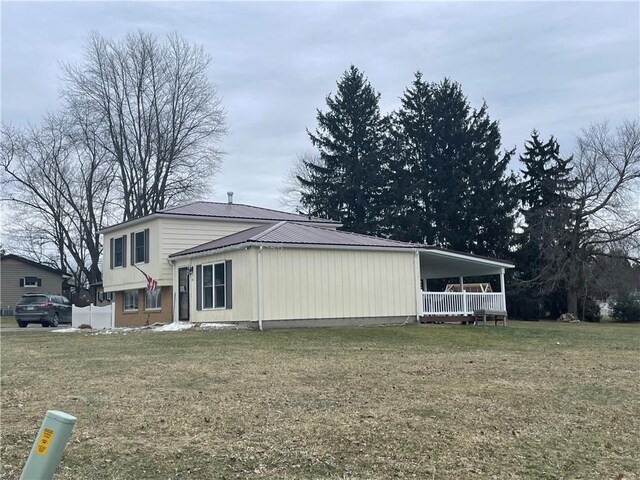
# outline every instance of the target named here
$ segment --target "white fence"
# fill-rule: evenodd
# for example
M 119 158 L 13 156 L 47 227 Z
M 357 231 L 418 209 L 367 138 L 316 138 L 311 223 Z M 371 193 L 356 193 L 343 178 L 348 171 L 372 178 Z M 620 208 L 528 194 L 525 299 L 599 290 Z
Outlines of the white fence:
M 458 292 L 422 292 L 422 315 L 468 315 L 473 314 L 474 310 L 478 310 L 482 309 L 504 311 L 506 310 L 504 295 L 500 292 L 494 293 Z
M 114 327 L 114 311 L 113 304 L 101 307 L 95 306 L 92 304 L 86 307 L 72 307 L 72 327 L 77 328 L 81 325 L 89 325 L 95 329 L 109 329 Z

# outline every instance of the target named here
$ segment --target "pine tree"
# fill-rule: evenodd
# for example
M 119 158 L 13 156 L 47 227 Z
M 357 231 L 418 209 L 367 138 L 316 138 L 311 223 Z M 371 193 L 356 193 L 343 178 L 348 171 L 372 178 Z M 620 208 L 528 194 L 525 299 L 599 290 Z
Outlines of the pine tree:
M 563 300 L 566 296 L 566 289 L 561 274 L 566 258 L 566 249 L 570 231 L 573 202 L 570 195 L 576 184 L 571 178 L 571 156 L 565 159 L 561 158 L 559 144 L 552 135 L 546 143 L 541 142 L 538 132 L 534 130 L 525 145 L 525 152 L 519 158 L 524 167 L 522 170 L 523 180 L 518 186 L 521 205 L 520 210 L 523 220 L 522 231 L 516 237 L 516 252 L 517 274 L 520 285 L 520 291 L 526 296 L 533 299 L 537 305 L 531 305 L 529 315 L 549 313 L 553 315 L 560 313 L 557 309 L 562 309 Z
M 512 192 L 515 179 L 505 173 L 512 153 L 500 154 L 501 139 L 497 122 L 490 121 L 485 103 L 479 110 L 472 110 L 459 84 L 446 79 L 439 83 L 426 83 L 418 71 L 412 84 L 403 94 L 401 108 L 393 118 L 397 148 L 390 163 L 394 178 L 402 187 L 390 189 L 396 194 L 394 200 L 396 215 L 390 219 L 390 228 L 396 238 L 441 246 L 481 254 L 507 256 L 516 205 Z
M 379 107 L 380 94 L 374 90 L 362 72 L 352 65 L 337 83 L 337 93 L 333 96 L 329 95 L 326 99 L 328 110 L 324 112 L 317 110 L 318 125 L 314 133 L 308 132 L 311 143 L 319 149 L 320 161 L 316 164 L 307 164 L 310 171 L 309 178 L 298 178 L 302 187 L 302 205 L 309 213 L 341 221 L 344 229 L 358 233 L 379 234 L 382 230 L 382 214 L 385 185 L 383 172 L 387 167 L 385 146 L 387 142 L 388 120 L 381 115 Z
M 434 238 L 435 225 L 432 205 L 433 175 L 427 173 L 430 165 L 432 138 L 428 116 L 431 114 L 432 95 L 431 86 L 422 79 L 422 74 L 417 72 L 411 87 L 407 88 L 401 100 L 401 108 L 392 117 L 391 127 L 392 135 L 392 148 L 389 152 L 389 186 L 387 202 L 389 209 L 386 219 L 387 230 L 392 237 L 405 241 L 424 243 Z

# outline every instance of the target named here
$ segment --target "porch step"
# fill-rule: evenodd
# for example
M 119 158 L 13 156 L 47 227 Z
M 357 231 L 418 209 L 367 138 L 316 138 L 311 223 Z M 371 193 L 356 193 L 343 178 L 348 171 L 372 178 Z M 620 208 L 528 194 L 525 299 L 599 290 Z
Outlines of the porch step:
M 473 316 L 455 315 L 424 315 L 420 317 L 420 323 L 423 324 L 470 324 L 474 322 Z

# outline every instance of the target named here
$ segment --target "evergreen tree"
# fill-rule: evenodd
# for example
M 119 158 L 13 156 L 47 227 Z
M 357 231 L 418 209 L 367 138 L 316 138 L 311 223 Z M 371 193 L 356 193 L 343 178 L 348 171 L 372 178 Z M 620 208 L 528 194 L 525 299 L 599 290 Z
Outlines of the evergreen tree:
M 538 132 L 534 130 L 525 145 L 525 152 L 519 158 L 524 167 L 522 171 L 523 179 L 518 188 L 521 205 L 520 212 L 523 220 L 522 231 L 516 236 L 517 292 L 533 300 L 524 315 L 529 316 L 540 316 L 546 313 L 555 316 L 562 312 L 566 289 L 560 274 L 567 257 L 566 251 L 571 225 L 571 217 L 573 202 L 571 195 L 576 183 L 571 178 L 571 157 L 564 159 L 560 157 L 560 151 L 558 143 L 552 135 L 546 143 L 541 142 Z
M 311 174 L 307 178 L 298 177 L 301 187 L 301 204 L 308 213 L 341 221 L 344 229 L 358 233 L 378 234 L 382 232 L 382 213 L 385 187 L 384 172 L 387 168 L 385 157 L 388 126 L 388 120 L 380 114 L 379 95 L 372 87 L 362 72 L 352 65 L 337 83 L 337 93 L 333 96 L 329 95 L 326 99 L 328 110 L 324 112 L 317 110 L 318 125 L 314 133 L 308 132 L 309 138 L 320 154 L 319 163 L 306 163 Z
M 395 238 L 425 243 L 485 255 L 507 256 L 517 202 L 512 193 L 515 182 L 513 175 L 507 175 L 506 171 L 512 152 L 500 153 L 501 139 L 497 122 L 489 120 L 486 103 L 478 110 L 472 109 L 459 84 L 446 79 L 439 83 L 426 83 L 418 71 L 411 86 L 404 92 L 400 109 L 394 117 L 394 129 L 397 148 L 390 163 L 394 182 L 401 184 L 400 188 L 390 187 L 395 194 L 393 200 L 395 215 L 388 220 Z

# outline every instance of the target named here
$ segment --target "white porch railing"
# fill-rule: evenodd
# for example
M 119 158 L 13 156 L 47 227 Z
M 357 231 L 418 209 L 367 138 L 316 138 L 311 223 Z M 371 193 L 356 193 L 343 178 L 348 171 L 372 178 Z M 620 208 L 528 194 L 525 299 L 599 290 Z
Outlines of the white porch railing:
M 505 300 L 502 292 L 492 293 L 448 292 L 422 292 L 422 315 L 471 315 L 476 310 L 482 309 L 504 311 L 506 310 Z

